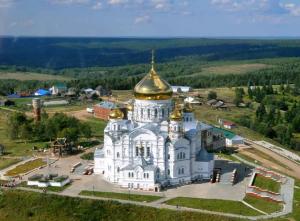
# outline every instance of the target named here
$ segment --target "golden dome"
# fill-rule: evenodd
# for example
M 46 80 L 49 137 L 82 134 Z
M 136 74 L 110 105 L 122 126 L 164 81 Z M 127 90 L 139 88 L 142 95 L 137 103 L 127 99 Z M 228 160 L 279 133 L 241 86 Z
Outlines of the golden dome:
M 122 119 L 124 118 L 124 114 L 123 113 L 119 108 L 116 108 L 111 110 L 109 115 L 109 119 Z
M 147 100 L 166 100 L 171 98 L 173 93 L 172 88 L 167 82 L 159 77 L 154 68 L 154 56 L 152 51 L 152 67 L 149 73 L 135 86 L 134 90 L 134 94 L 136 99 Z
M 170 119 L 173 121 L 181 121 L 182 119 L 182 114 L 180 110 L 176 107 L 172 113 L 171 112 Z
M 127 104 L 126 108 L 127 108 L 128 111 L 133 111 L 133 105 L 131 104 Z
M 194 111 L 193 107 L 192 107 L 191 103 L 185 103 L 183 110 L 183 112 L 188 113 L 190 113 Z

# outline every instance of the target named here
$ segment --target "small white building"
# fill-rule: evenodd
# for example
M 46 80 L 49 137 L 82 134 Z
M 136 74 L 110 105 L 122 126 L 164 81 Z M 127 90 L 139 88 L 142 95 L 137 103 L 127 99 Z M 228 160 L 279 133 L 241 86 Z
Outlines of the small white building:
M 234 137 L 230 138 L 226 138 L 226 146 L 230 147 L 239 145 L 243 145 L 244 143 L 244 138 L 240 136 L 236 135 Z
M 52 95 L 56 95 L 64 93 L 68 92 L 67 91 L 67 86 L 64 84 L 63 83 L 59 83 L 59 84 L 54 85 L 48 90 L 50 91 Z
M 171 86 L 172 88 L 173 93 L 185 93 L 192 92 L 192 88 L 188 86 Z
M 215 134 L 219 134 L 222 133 L 224 135 L 225 139 L 225 141 L 226 147 L 230 147 L 244 144 L 244 138 L 230 131 L 226 130 L 222 128 L 219 128 L 215 127 L 214 130 Z
M 184 99 L 185 104 L 186 103 L 195 104 L 201 104 L 201 101 L 200 103 L 199 99 L 192 97 L 188 97 Z

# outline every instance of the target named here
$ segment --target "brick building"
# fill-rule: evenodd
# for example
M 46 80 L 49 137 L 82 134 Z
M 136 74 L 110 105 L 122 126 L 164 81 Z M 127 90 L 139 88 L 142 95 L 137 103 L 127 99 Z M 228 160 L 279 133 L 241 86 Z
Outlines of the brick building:
M 120 107 L 115 104 L 115 103 L 108 101 L 104 101 L 98 104 L 94 105 L 94 117 L 96 117 L 104 120 L 108 120 L 111 110 L 118 107 L 124 114 L 124 116 L 128 116 L 127 115 L 126 111 L 127 112 L 125 107 Z

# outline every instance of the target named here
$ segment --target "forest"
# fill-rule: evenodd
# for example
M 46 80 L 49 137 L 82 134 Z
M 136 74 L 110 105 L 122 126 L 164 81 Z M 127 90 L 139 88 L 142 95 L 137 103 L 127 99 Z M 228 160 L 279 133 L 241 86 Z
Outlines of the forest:
M 294 39 L 279 39 L 275 40 L 259 39 L 233 39 L 175 38 L 148 39 L 144 38 L 137 39 L 132 38 L 8 38 L 1 37 L 0 42 L 0 78 L 2 73 L 20 73 L 25 75 L 32 73 L 65 76 L 72 80 L 66 82 L 69 87 L 81 88 L 88 87 L 94 88 L 99 85 L 118 90 L 130 89 L 150 70 L 151 49 L 155 49 L 156 68 L 159 74 L 172 85 L 186 85 L 196 88 L 245 86 L 251 81 L 254 85 L 294 83 L 300 72 L 300 40 Z M 30 91 L 40 88 L 47 88 L 58 81 L 52 80 L 42 81 L 38 80 L 0 79 L 0 96 L 20 91 Z

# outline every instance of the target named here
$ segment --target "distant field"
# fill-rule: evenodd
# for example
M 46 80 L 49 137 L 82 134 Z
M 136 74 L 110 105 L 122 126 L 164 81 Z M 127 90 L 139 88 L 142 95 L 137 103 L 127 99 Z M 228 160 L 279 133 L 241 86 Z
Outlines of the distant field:
M 37 73 L 19 72 L 13 72 L 15 73 L 7 72 L 0 72 L 0 79 L 13 79 L 22 81 L 31 80 L 45 81 L 50 80 L 67 81 L 72 80 L 72 78 L 63 76 L 56 75 L 42 74 Z
M 197 72 L 190 75 L 191 76 L 201 75 L 212 74 L 224 75 L 229 74 L 242 74 L 254 71 L 256 71 L 267 68 L 271 68 L 273 65 L 264 64 L 260 63 L 250 63 L 248 64 L 225 64 L 213 66 L 205 67 L 202 68 L 200 72 Z

